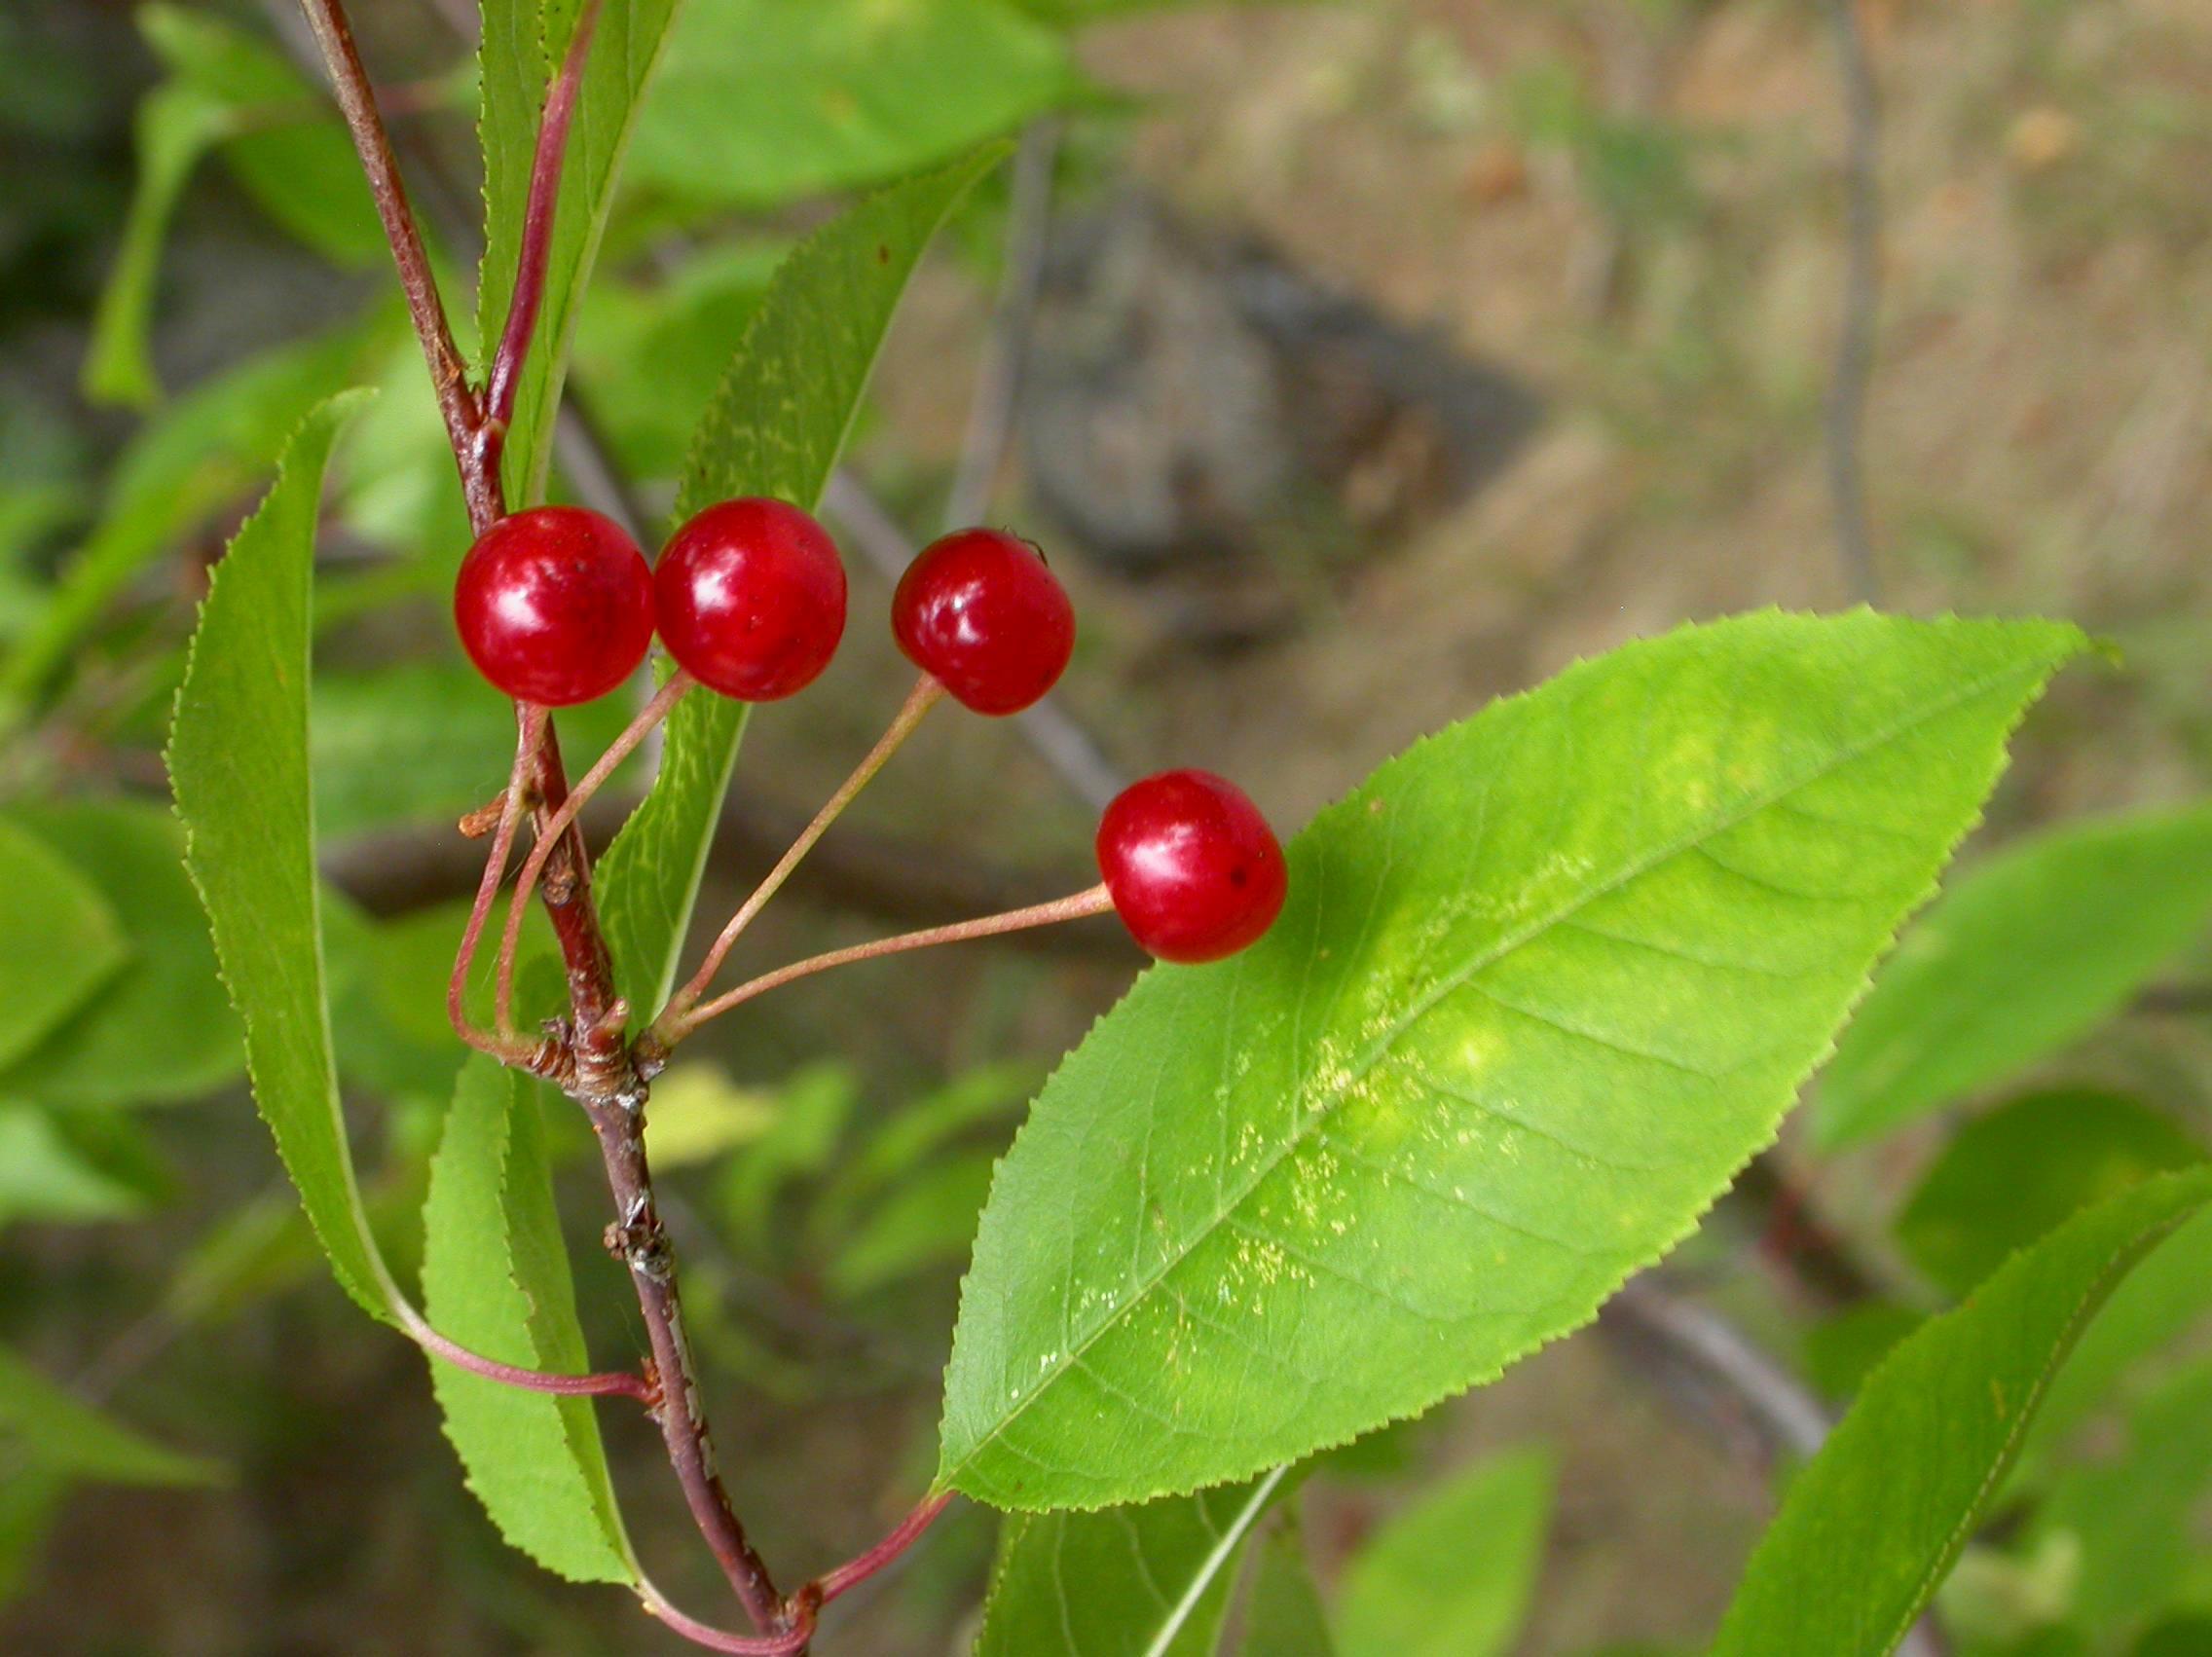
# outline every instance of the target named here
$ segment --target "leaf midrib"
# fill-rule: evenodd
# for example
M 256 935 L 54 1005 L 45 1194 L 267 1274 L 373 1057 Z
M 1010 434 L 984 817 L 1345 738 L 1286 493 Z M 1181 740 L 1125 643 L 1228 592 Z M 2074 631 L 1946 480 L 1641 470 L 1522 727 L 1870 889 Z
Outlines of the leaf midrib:
M 1331 1093 L 1338 1102 L 1384 1057 L 1392 1046 L 1441 1001 L 1480 974 L 1584 908 L 1695 846 L 1733 828 L 1926 724 L 2011 681 L 2048 672 L 2053 664 L 2048 657 L 1988 675 L 1843 749 L 1825 762 L 1751 799 L 1699 830 L 1679 835 L 1530 923 L 1519 933 L 1506 935 L 1456 973 L 1445 975 L 1353 1062 Z M 955 1488 L 962 1473 L 1066 1373 L 1224 1225 L 1303 1142 L 1310 1126 L 1333 1115 L 1333 1107 L 1306 1113 L 1273 1155 L 1256 1159 L 1255 1170 L 1210 1219 L 1191 1234 L 1134 1292 L 1109 1310 L 1094 1327 L 1047 1369 L 1037 1383 L 954 1465 L 940 1471 L 937 1489 Z

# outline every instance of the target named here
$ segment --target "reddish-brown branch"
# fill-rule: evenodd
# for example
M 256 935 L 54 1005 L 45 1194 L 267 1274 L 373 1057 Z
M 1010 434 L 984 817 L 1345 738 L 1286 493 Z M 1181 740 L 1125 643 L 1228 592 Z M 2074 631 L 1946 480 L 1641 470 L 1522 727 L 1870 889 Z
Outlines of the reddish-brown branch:
M 397 267 L 410 316 L 423 348 L 437 400 L 460 469 L 471 522 L 479 534 L 501 514 L 496 471 L 488 477 L 473 461 L 482 415 L 453 335 L 391 147 L 341 0 L 301 0 L 328 67 L 339 108 L 358 153 L 377 211 Z
M 664 1400 L 657 1416 L 668 1454 L 692 1514 L 756 1627 L 782 1633 L 792 1626 L 782 1598 L 735 1515 L 719 1474 L 683 1323 L 673 1250 L 655 1202 L 643 1139 L 643 1086 L 635 1093 L 583 1102 L 599 1142 L 619 1216 L 605 1234 L 608 1249 L 628 1267 L 645 1319 Z

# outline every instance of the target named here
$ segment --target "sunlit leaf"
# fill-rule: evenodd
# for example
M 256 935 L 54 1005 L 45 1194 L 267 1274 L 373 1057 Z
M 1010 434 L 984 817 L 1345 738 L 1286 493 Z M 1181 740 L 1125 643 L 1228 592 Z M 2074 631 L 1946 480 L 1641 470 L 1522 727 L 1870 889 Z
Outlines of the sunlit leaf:
M 2212 804 L 2182 811 L 2144 813 L 2069 826 L 2017 844 L 1974 869 L 1911 930 L 1843 1038 L 1820 1089 L 1815 1123 L 1821 1142 L 1834 1149 L 1886 1132 L 2057 1052 L 2114 1013 L 2192 938 L 2200 935 L 2212 910 Z
M 781 1101 L 775 1090 L 741 1086 L 713 1064 L 689 1062 L 675 1066 L 654 1083 L 645 1143 L 653 1167 L 659 1170 L 712 1161 L 732 1151 L 758 1141 L 778 1120 Z
M 1618 1284 L 1678 1240 L 1774 1130 L 1902 918 L 1924 898 L 1995 780 L 2010 726 L 2082 636 L 2050 623 L 1910 622 L 1862 612 L 1830 620 L 1763 612 L 1630 645 L 1419 744 L 1316 820 L 1291 846 L 1290 902 L 1271 937 L 1231 963 L 1149 971 L 1049 1083 L 1001 1169 L 978 1237 L 947 1377 L 940 1482 L 998 1506 L 1107 1505 L 1245 1476 L 1425 1409 L 1584 1323 Z
M 2212 1197 L 2212 1170 L 2161 1176 L 2074 1219 L 1991 1277 L 1963 1307 L 1931 1320 L 1869 1378 L 1853 1409 L 1789 1487 L 1782 1511 L 1753 1555 L 1711 1657 L 1885 1657 L 1902 1639 L 1949 1569 L 2002 1485 L 2049 1382 L 2098 1306 L 2144 1254 Z

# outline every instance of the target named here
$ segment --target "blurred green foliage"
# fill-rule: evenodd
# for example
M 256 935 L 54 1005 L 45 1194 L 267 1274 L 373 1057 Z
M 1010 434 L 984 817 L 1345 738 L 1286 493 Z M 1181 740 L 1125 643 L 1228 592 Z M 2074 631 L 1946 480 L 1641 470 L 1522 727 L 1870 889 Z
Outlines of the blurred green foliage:
M 9 1341 L 40 1335 L 49 1241 L 164 1223 L 164 1250 L 123 1304 L 186 1327 L 318 1293 L 315 1245 L 289 1197 L 208 1178 L 242 1101 L 243 1050 L 151 757 L 165 731 L 205 567 L 311 409 L 348 386 L 379 387 L 336 457 L 318 529 L 312 766 L 318 829 L 328 842 L 449 823 L 497 788 L 511 720 L 459 664 L 438 615 L 467 534 L 450 458 L 350 149 L 321 90 L 252 8 L 157 4 L 70 18 L 46 1 L 0 14 L 0 355 L 65 317 L 72 372 L 0 377 L 0 1193 Z M 573 314 L 573 386 L 634 488 L 659 509 L 784 255 L 833 196 L 938 165 L 1044 113 L 1097 107 L 1072 28 L 1145 9 L 1131 0 L 689 0 L 603 210 L 600 272 Z M 2082 1207 L 2202 1158 L 2202 1099 L 2102 1074 L 2094 1036 L 2204 931 L 2204 807 L 2016 839 L 1892 965 L 1865 1043 L 1901 1028 L 1931 1056 L 1904 1088 L 1845 1061 L 1825 1112 L 1832 1136 L 1918 1169 L 1883 1238 L 1918 1278 L 1806 1332 L 1806 1367 L 1833 1398 L 1855 1393 L 1885 1352 Z M 912 1306 L 948 1304 L 998 1156 L 1042 1072 L 1030 1062 L 891 1080 L 837 1063 L 767 1075 L 696 1061 L 662 1080 L 651 1143 L 700 1224 L 700 1337 L 767 1392 L 796 1399 L 912 1381 Z M 2199 1529 L 2212 1481 L 2212 1380 L 2200 1351 L 2212 1296 L 2212 1221 L 2181 1230 L 2121 1285 L 2057 1378 L 2007 1496 L 2007 1536 L 1970 1557 L 1980 1604 L 1945 1602 L 1977 1657 L 2202 1657 L 2212 1646 L 2212 1581 Z M 1383 1612 L 1425 1584 L 1424 1626 L 1459 1652 L 1496 1648 L 1520 1627 L 1548 1522 L 1549 1475 L 1537 1457 L 1484 1463 L 1412 1497 L 1317 1590 L 1287 1546 L 1264 1549 L 1248 1652 L 1268 1657 L 1326 1651 L 1319 1607 L 1334 1600 L 1347 1652 L 1408 1648 Z M 423 1202 L 459 1066 L 440 1002 L 459 916 L 450 901 L 375 916 L 321 892 L 339 1086 L 358 1127 L 360 1226 L 404 1283 L 416 1281 Z M 200 1487 L 224 1471 L 92 1406 L 61 1365 L 0 1347 L 0 1602 L 36 1585 L 39 1551 L 72 1488 L 92 1483 Z M 1573 62 L 1535 60 L 1501 84 L 1501 125 L 1535 153 L 1565 158 L 1595 209 L 1632 235 L 1687 235 L 1705 212 L 1696 165 L 1716 140 L 1661 111 L 1611 107 Z M 424 46 L 392 87 L 438 262 L 465 334 L 476 216 L 473 57 L 459 36 Z M 198 215 L 218 219 L 247 254 L 312 271 L 311 291 L 234 335 L 198 338 L 176 240 Z M 1403 1473 L 1429 1449 L 1400 1428 L 1339 1454 L 1323 1477 Z M 555 1121 L 515 1116 L 527 1153 L 558 1168 L 580 1150 Z M 618 698 L 566 719 L 576 752 L 595 753 L 627 716 Z M 498 1248 L 514 1246 L 492 1193 L 448 1191 Z M 790 1326 L 827 1324 L 869 1357 L 830 1366 Z M 956 245 L 976 254 L 999 206 L 992 182 Z M 1922 964 L 1958 923 L 1980 960 Z M 618 1323 L 588 1272 L 576 1285 L 587 1318 Z M 1471 1533 L 1485 1540 L 1481 1571 L 1431 1568 L 1458 1564 Z M 553 1215 L 530 1216 L 542 1254 Z

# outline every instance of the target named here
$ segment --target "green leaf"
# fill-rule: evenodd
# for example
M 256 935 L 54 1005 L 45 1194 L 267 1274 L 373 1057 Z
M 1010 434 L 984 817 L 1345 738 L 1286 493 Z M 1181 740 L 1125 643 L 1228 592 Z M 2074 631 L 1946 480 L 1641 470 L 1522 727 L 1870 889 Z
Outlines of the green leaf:
M 2181 1340 L 2203 1327 L 2212 1308 L 2212 1212 L 2186 1222 L 2122 1280 L 2076 1345 L 2070 1359 L 2052 1382 L 2031 1435 L 2026 1456 L 2035 1458 L 2064 1439 L 2126 1389 Z
M 396 663 L 369 672 L 319 674 L 313 692 L 313 757 L 319 828 L 331 838 L 403 822 L 451 821 L 485 803 L 487 755 L 513 751 L 515 718 L 513 704 L 492 689 L 458 653 L 442 660 Z M 627 723 L 634 711 L 619 693 L 560 712 L 563 742 L 581 755 L 602 752 Z M 633 766 L 617 769 L 609 786 L 633 785 Z
M 629 174 L 632 184 L 697 204 L 773 205 L 800 196 L 875 183 L 945 160 L 1071 98 L 1082 86 L 1062 39 L 1002 0 L 931 0 L 926 4 L 883 4 L 881 0 L 688 0 L 661 84 L 640 122 Z
M 2182 811 L 2136 814 L 2071 826 L 2022 842 L 1974 869 L 1910 932 L 1839 1046 L 1819 1093 L 1814 1127 L 1823 1146 L 1836 1149 L 1882 1134 L 2058 1051 L 2120 1009 L 2170 956 L 2201 932 L 2212 909 L 2212 804 Z
M 357 326 L 257 355 L 175 401 L 132 440 L 108 484 L 106 509 L 81 548 L 64 565 L 52 600 L 0 666 L 0 732 L 22 715 L 24 705 L 70 661 L 85 635 L 129 583 L 182 534 L 251 485 L 314 403 L 346 385 L 371 338 L 387 328 L 381 317 L 373 328 Z
M 549 245 L 541 309 L 519 388 L 503 464 L 509 499 L 519 505 L 542 498 L 554 425 L 579 298 L 587 287 L 642 99 L 666 44 L 679 0 L 604 0 L 577 96 Z M 538 118 L 546 89 L 573 31 L 576 7 L 552 0 L 484 0 L 479 63 L 487 235 L 478 289 L 480 337 L 486 364 L 503 327 L 517 269 Z
M 819 1062 L 794 1074 L 778 1088 L 771 1121 L 731 1163 L 719 1186 L 719 1198 L 729 1235 L 756 1258 L 768 1255 L 774 1243 L 789 1235 L 778 1212 L 779 1197 L 794 1180 L 821 1173 L 830 1162 L 857 1098 L 857 1083 L 849 1070 L 836 1062 Z
M 1866 1300 L 1843 1308 L 1803 1331 L 1802 1357 L 1805 1376 L 1819 1393 L 1831 1400 L 1854 1396 L 1866 1378 L 1897 1344 L 1926 1322 L 1926 1312 L 1884 1300 Z
M 2083 636 L 2057 625 L 1768 614 L 1685 629 L 1615 651 L 1416 746 L 1296 837 L 1287 908 L 1270 938 L 1229 964 L 1150 970 L 1049 1083 L 1001 1169 L 978 1236 L 947 1376 L 939 1483 L 1002 1507 L 1097 1506 L 1245 1476 L 1429 1407 L 1587 1321 L 1615 1287 L 1680 1238 L 1776 1126 L 1899 922 L 1923 899 L 1995 780 L 2009 729 Z
M 966 190 L 1006 153 L 994 145 L 943 169 L 904 181 L 861 203 L 798 245 L 781 266 L 694 437 L 678 501 L 678 516 L 686 517 L 717 500 L 758 494 L 811 506 L 818 502 L 851 426 L 898 299 L 928 241 Z M 661 766 L 652 791 L 612 843 L 599 869 L 605 925 L 624 996 L 642 1016 L 662 1006 L 670 989 L 742 732 L 745 705 L 721 697 L 692 696 L 681 702 L 667 723 Z
M 2033 1539 L 2063 1538 L 2074 1565 L 2070 1616 L 2111 1642 L 2168 1606 L 2202 1551 L 2194 1520 L 2212 1484 L 2212 1364 L 2199 1364 L 2172 1378 L 2129 1412 L 2126 1448 L 2107 1460 L 2069 1468 L 2055 1480 L 2031 1528 Z
M 243 1072 L 244 1053 L 238 1022 L 222 990 L 205 916 L 182 865 L 183 830 L 171 814 L 146 801 L 83 799 L 11 806 L 6 819 L 70 858 L 106 897 L 129 940 L 130 958 L 102 993 L 0 1077 L 0 1090 L 62 1104 L 108 1107 L 197 1098 L 227 1085 Z
M 1299 1526 L 1287 1522 L 1278 1526 L 1260 1543 L 1258 1567 L 1245 1614 L 1246 1628 L 1239 1657 L 1339 1657 L 1308 1558 Z
M 1338 1644 L 1344 1657 L 1503 1657 L 1526 1618 L 1545 1550 L 1555 1485 L 1553 1459 L 1541 1448 L 1526 1448 L 1485 1459 L 1440 1483 L 1381 1529 L 1347 1566 L 1340 1601 Z
M 2149 1631 L 2133 1649 L 2132 1657 L 2212 1657 L 2212 1616 L 2197 1615 L 2174 1619 Z
M 202 89 L 171 82 L 157 87 L 142 99 L 134 120 L 136 178 L 114 261 L 93 316 L 90 345 L 80 380 L 89 400 L 141 407 L 154 403 L 161 391 L 149 354 L 149 331 L 163 243 L 178 199 L 187 180 L 228 127 L 231 111 Z
M 599 280 L 586 297 L 574 343 L 574 373 L 589 388 L 592 410 L 633 478 L 674 477 L 681 469 L 697 413 L 708 405 L 789 244 L 750 241 L 700 250 L 655 282 Z
M 10 1477 L 0 1480 L 0 1609 L 23 1593 L 39 1561 L 43 1545 L 71 1481 L 51 1469 L 25 1466 L 13 1471 Z
M 152 4 L 139 10 L 139 22 L 170 76 L 147 94 L 135 115 L 136 179 L 112 268 L 96 309 L 82 381 L 92 400 L 145 407 L 161 390 L 149 355 L 149 332 L 163 247 L 179 195 L 203 160 L 218 147 L 246 189 L 289 230 L 327 257 L 354 265 L 382 256 L 384 241 L 350 144 L 336 121 L 314 117 L 321 97 L 275 50 L 204 12 Z
M 1995 1495 L 2054 1374 L 2106 1296 L 2144 1254 L 2212 1197 L 2212 1170 L 2162 1176 L 2079 1216 L 1988 1280 L 1965 1307 L 1935 1319 L 1903 1343 L 1867 1381 L 1855 1407 L 1792 1483 L 1780 1514 L 1752 1557 L 1711 1657 L 1881 1657 L 1895 1648 L 1942 1580 Z
M 1243 1542 L 1285 1480 L 1280 1470 L 1254 1484 L 1097 1512 L 1011 1516 L 1005 1523 L 999 1559 L 974 1657 L 1207 1657 L 1216 1647 Z
M 336 436 L 362 399 L 352 392 L 324 402 L 294 436 L 270 492 L 216 569 L 190 654 L 166 758 L 186 833 L 186 866 L 208 913 L 226 984 L 244 1024 L 247 1066 L 256 1099 L 341 1286 L 372 1316 L 396 1322 L 398 1295 L 369 1232 L 339 1102 L 325 983 L 309 755 L 308 697 L 313 544 L 322 473 Z
M 1946 1292 L 1960 1297 L 2000 1266 L 2008 1256 L 2051 1230 L 2079 1209 L 2109 1198 L 2154 1173 L 2176 1170 L 2207 1160 L 2204 1147 L 2170 1118 L 2133 1100 L 2083 1087 L 2028 1095 L 1963 1126 L 1929 1170 L 1895 1224 L 1896 1238 L 1914 1264 Z
M 14 1452 L 36 1467 L 91 1481 L 140 1486 L 192 1486 L 222 1483 L 227 1476 L 218 1463 L 166 1449 L 77 1399 L 73 1394 L 39 1374 L 15 1353 L 0 1346 L 0 1434 L 5 1434 Z
M 208 11 L 159 3 L 140 7 L 136 18 L 150 45 L 176 82 L 219 103 L 227 114 L 221 158 L 250 196 L 284 229 L 327 260 L 356 267 L 382 262 L 387 247 L 351 142 L 317 85 L 311 83 L 274 44 L 236 27 Z
M 131 1217 L 143 1211 L 146 1199 L 141 1190 L 91 1160 L 49 1113 L 34 1105 L 0 1099 L 0 1230 L 14 1222 L 77 1224 Z
M 818 1236 L 844 1236 L 854 1229 L 865 1206 L 894 1187 L 937 1150 L 962 1135 L 1011 1117 L 1037 1085 L 1040 1073 L 1027 1062 L 977 1066 L 891 1114 L 858 1150 L 841 1160 L 819 1197 L 811 1225 Z M 973 1209 L 969 1229 L 961 1239 L 962 1252 L 973 1234 Z
M 780 1099 L 773 1090 L 740 1086 L 716 1065 L 684 1062 L 668 1071 L 654 1083 L 645 1134 L 645 1148 L 652 1167 L 658 1171 L 717 1160 L 729 1151 L 752 1145 L 772 1131 L 778 1119 Z
M 533 1369 L 582 1374 L 588 1367 L 568 1261 L 553 1204 L 535 1090 L 487 1057 L 475 1055 L 461 1073 L 424 1209 L 424 1293 L 429 1320 L 443 1335 L 487 1357 Z M 432 1380 L 450 1437 L 466 1470 L 468 1483 L 505 1538 L 543 1566 L 571 1580 L 634 1583 L 639 1575 L 618 1517 L 591 1401 L 518 1389 L 433 1359 Z
M 9 897 L 0 909 L 0 1064 L 13 1064 L 90 997 L 120 968 L 129 950 L 117 919 L 96 886 L 64 857 L 23 828 L 0 819 L 0 887 Z
M 962 1263 L 991 1184 L 996 1154 L 981 1150 L 950 1155 L 914 1168 L 869 1211 L 856 1220 L 825 1270 L 825 1285 L 839 1299 L 855 1299 L 924 1273 Z

